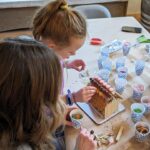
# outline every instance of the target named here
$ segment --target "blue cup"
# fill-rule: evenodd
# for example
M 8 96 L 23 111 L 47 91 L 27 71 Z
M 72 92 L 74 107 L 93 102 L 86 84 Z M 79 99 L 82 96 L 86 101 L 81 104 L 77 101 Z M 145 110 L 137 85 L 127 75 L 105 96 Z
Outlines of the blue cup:
M 123 78 L 117 78 L 115 81 L 115 86 L 116 92 L 120 93 L 121 94 L 122 94 L 124 90 L 127 83 L 127 80 Z
M 131 47 L 131 43 L 127 42 L 125 42 L 122 47 L 123 51 L 123 55 L 126 56 L 128 55 Z
M 143 104 L 139 103 L 133 103 L 131 106 L 131 118 L 134 123 L 141 121 L 142 117 L 143 119 L 143 115 L 145 112 L 145 108 Z
M 112 61 L 108 58 L 102 61 L 102 68 L 105 69 L 106 69 L 110 71 L 112 70 Z
M 100 78 L 106 82 L 108 82 L 110 74 L 110 71 L 106 69 L 101 69 L 98 73 L 98 75 Z
M 136 141 L 141 142 L 143 142 L 149 137 L 150 133 L 150 127 L 148 123 L 146 122 L 140 122 L 142 121 L 138 122 L 135 124 L 135 137 Z
M 124 67 L 125 65 L 125 57 L 121 57 L 117 59 L 116 62 L 116 69 L 117 71 L 119 67 Z
M 137 60 L 135 63 L 135 69 L 136 75 L 140 76 L 143 72 L 145 66 L 145 62 L 142 60 Z
M 98 68 L 101 69 L 102 69 L 102 59 L 98 59 L 97 63 L 98 61 Z
M 126 79 L 127 77 L 128 70 L 127 67 L 119 67 L 117 71 L 118 71 L 118 78 L 122 78 Z
M 150 44 L 147 44 L 145 47 L 146 50 L 149 55 L 150 55 Z
M 144 91 L 144 85 L 140 84 L 135 84 L 137 85 L 133 85 L 133 91 L 132 98 L 137 101 L 141 101 L 140 100 L 143 95 Z
M 97 62 L 98 62 L 98 68 L 100 69 L 104 68 L 102 66 L 102 62 L 106 59 L 108 58 L 104 56 L 103 56 L 99 57 L 99 58 Z
M 101 49 L 101 56 L 107 58 L 108 58 L 110 53 L 109 52 L 109 48 L 105 48 Z

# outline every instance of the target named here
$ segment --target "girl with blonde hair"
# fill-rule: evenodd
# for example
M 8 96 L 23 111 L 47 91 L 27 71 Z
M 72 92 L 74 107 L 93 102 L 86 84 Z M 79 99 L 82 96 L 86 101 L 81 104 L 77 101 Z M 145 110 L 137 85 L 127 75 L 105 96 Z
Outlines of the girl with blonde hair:
M 35 39 L 40 41 L 47 45 L 49 48 L 53 48 L 55 52 L 59 55 L 62 61 L 68 58 L 72 55 L 74 55 L 77 50 L 83 45 L 86 37 L 87 31 L 86 22 L 84 18 L 76 11 L 68 7 L 67 2 L 64 0 L 56 0 L 51 2 L 41 9 L 35 16 L 35 17 L 33 21 L 33 35 Z M 94 94 L 96 90 L 95 87 L 89 86 L 87 86 L 83 88 L 76 92 L 72 92 L 72 100 L 76 102 L 81 101 L 81 102 L 85 102 L 89 101 Z M 78 60 L 70 61 L 72 62 L 63 63 L 65 68 L 72 68 L 78 71 L 82 71 L 85 67 L 85 63 L 80 59 L 76 59 Z

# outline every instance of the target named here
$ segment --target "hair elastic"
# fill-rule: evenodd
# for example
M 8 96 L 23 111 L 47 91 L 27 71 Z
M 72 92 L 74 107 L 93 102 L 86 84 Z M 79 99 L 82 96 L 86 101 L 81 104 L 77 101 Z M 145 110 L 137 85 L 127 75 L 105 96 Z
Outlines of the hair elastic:
M 68 5 L 69 4 L 65 4 L 59 7 L 64 10 L 65 10 L 69 8 Z

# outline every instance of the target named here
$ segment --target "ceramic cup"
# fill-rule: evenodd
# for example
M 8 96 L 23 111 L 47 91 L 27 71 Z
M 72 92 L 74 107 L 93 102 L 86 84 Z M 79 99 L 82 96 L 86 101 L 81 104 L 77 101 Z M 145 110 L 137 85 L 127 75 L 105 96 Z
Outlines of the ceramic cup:
M 100 78 L 106 82 L 108 82 L 110 74 L 110 71 L 106 69 L 101 69 L 101 71 L 100 69 L 98 73 L 97 73 Z
M 76 130 L 77 129 L 81 128 L 81 126 L 83 122 L 84 113 L 79 109 L 74 109 L 70 112 L 70 116 L 72 123 L 73 121 L 73 126 Z
M 141 102 L 145 107 L 145 113 L 149 113 L 150 111 L 150 96 L 144 96 L 141 98 Z
M 98 61 L 98 68 L 100 69 L 104 68 L 102 66 L 102 62 L 106 59 L 108 58 L 104 56 L 101 56 L 99 57 L 97 63 Z
M 133 91 L 132 98 L 137 101 L 141 101 L 140 100 L 143 95 L 144 91 L 144 85 L 140 84 L 136 84 L 134 85 L 133 86 Z
M 150 54 L 150 44 L 146 44 L 145 48 L 148 54 Z
M 123 51 L 123 55 L 126 56 L 128 55 L 131 48 L 131 43 L 127 42 L 125 42 L 122 47 Z
M 119 67 L 124 67 L 125 65 L 125 57 L 121 57 L 117 59 L 116 62 L 116 69 L 117 71 Z
M 134 123 L 141 121 L 142 118 L 144 113 L 145 113 L 145 106 L 143 104 L 139 103 L 133 103 L 131 106 L 131 118 Z
M 118 93 L 122 94 L 124 90 L 127 83 L 127 80 L 123 78 L 118 78 L 116 79 L 115 80 L 115 88 Z
M 145 141 L 148 137 L 150 133 L 150 127 L 148 123 L 144 122 L 137 122 L 135 125 L 135 139 L 139 142 L 141 142 Z
M 112 61 L 108 58 L 102 61 L 102 68 L 105 69 L 106 69 L 110 71 L 112 70 Z
M 118 73 L 118 78 L 122 78 L 126 79 L 127 77 L 128 71 L 127 67 L 119 67 L 117 71 Z
M 107 48 L 101 49 L 100 53 L 101 51 L 101 56 L 107 58 L 108 58 L 110 53 L 109 52 L 109 48 L 105 47 Z
M 135 71 L 136 75 L 140 76 L 143 72 L 145 66 L 145 62 L 142 60 L 137 60 L 135 63 Z

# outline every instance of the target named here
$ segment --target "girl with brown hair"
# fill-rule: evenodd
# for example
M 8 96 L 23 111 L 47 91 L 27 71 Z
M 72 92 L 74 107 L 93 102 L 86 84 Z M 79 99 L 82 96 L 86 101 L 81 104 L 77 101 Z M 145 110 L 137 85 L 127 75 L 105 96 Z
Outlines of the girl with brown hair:
M 52 50 L 38 42 L 30 39 L 24 39 L 17 38 L 13 39 L 7 39 L 0 41 L 0 150 L 50 150 L 57 149 L 55 144 L 54 137 L 54 133 L 57 127 L 64 123 L 66 111 L 66 106 L 63 101 L 59 99 L 59 94 L 61 90 L 62 78 L 61 66 L 58 58 Z M 96 150 L 96 143 L 90 138 L 92 138 L 87 131 L 81 130 L 78 139 L 76 146 L 78 150 L 87 150 L 87 146 L 92 150 Z
M 67 2 L 64 0 L 57 0 L 48 4 L 44 7 L 36 14 L 34 19 L 33 22 L 33 35 L 35 39 L 41 41 L 45 44 L 50 48 L 53 48 L 58 55 L 59 55 L 61 60 L 67 59 L 68 58 L 72 55 L 74 55 L 77 50 L 83 45 L 86 37 L 87 31 L 86 22 L 85 20 L 79 13 L 72 9 L 68 7 Z M 90 86 L 86 86 L 78 91 L 72 93 L 72 99 L 77 102 L 78 101 L 86 102 L 89 101 L 94 94 L 96 90 L 94 87 Z M 80 71 L 84 69 L 85 68 L 85 64 L 82 60 L 78 59 L 71 62 L 64 63 L 64 67 L 68 68 L 72 68 L 78 71 Z

